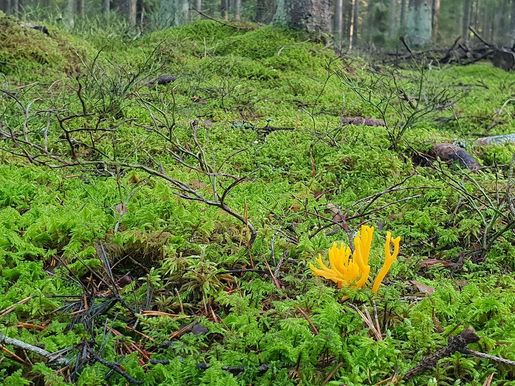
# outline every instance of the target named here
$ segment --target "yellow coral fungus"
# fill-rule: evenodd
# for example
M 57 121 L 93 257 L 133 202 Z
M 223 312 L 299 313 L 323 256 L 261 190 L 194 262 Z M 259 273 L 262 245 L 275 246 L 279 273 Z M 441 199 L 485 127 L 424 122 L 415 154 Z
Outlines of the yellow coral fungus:
M 324 262 L 320 254 L 317 260 L 318 267 L 313 264 L 308 265 L 314 274 L 314 275 L 323 277 L 336 283 L 339 288 L 345 287 L 354 288 L 363 288 L 366 284 L 370 274 L 369 256 L 373 237 L 374 228 L 364 225 L 361 228 L 354 239 L 354 250 L 351 258 L 351 249 L 342 242 L 339 245 L 335 242 L 329 250 L 329 268 Z M 397 258 L 400 247 L 400 237 L 393 239 L 391 233 L 387 231 L 387 236 L 385 244 L 385 260 L 374 281 L 372 291 L 376 294 L 384 278 Z M 393 254 L 391 251 L 391 246 L 393 242 Z

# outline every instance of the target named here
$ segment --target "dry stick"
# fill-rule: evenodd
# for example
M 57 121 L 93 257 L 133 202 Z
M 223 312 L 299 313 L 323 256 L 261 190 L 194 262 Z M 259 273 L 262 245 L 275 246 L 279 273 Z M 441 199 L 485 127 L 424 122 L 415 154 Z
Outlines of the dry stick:
M 21 305 L 26 303 L 32 299 L 32 296 L 29 296 L 6 308 L 0 311 L 0 317 L 6 316 L 7 315 L 16 309 L 16 306 Z
M 479 341 L 479 337 L 472 328 L 467 328 L 459 334 L 449 338 L 447 346 L 437 351 L 433 354 L 424 357 L 420 363 L 409 371 L 403 378 L 404 380 L 408 380 L 426 371 L 435 367 L 440 359 L 451 356 L 454 352 L 466 352 L 468 344 Z
M 510 360 L 505 358 L 499 357 L 492 355 L 472 350 L 466 348 L 463 352 L 466 354 L 472 355 L 480 358 L 487 359 L 497 362 L 501 364 L 515 367 L 515 361 Z
M 60 366 L 67 366 L 71 363 L 68 359 L 60 357 L 56 357 L 56 354 L 47 351 L 39 347 L 31 345 L 22 341 L 12 338 L 10 338 L 0 333 L 0 344 L 4 344 L 11 345 L 29 351 L 33 352 L 42 356 L 49 360 L 49 362 L 55 363 Z

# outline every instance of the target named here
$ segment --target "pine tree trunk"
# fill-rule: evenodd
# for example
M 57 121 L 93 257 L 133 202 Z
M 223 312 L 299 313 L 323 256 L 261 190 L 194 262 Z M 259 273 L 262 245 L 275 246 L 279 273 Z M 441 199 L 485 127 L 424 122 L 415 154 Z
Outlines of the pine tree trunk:
M 66 15 L 65 19 L 67 24 L 71 29 L 74 25 L 75 9 L 75 0 L 67 0 Z
M 334 48 L 337 53 L 341 53 L 343 40 L 343 0 L 336 0 L 335 7 L 334 22 L 335 20 L 334 27 Z
M 330 0 L 285 0 L 287 17 L 287 23 L 291 28 L 308 31 L 307 32 L 320 34 L 330 32 L 331 28 L 331 21 Z
M 440 4 L 440 0 L 433 0 L 432 5 L 432 38 L 433 42 L 437 42 L 438 38 L 439 26 Z
M 511 0 L 511 16 L 510 23 L 511 37 L 511 41 L 510 43 L 511 47 L 515 49 L 515 0 Z
M 417 47 L 421 46 L 425 46 L 431 43 L 432 33 L 432 14 L 431 3 L 427 0 L 410 0 L 408 10 L 407 28 L 409 40 L 412 45 Z
M 464 0 L 463 5 L 462 27 L 462 36 L 465 41 L 468 41 L 469 34 L 469 30 L 471 14 L 471 0 Z
M 228 20 L 229 18 L 229 13 L 228 15 L 229 9 L 229 0 L 221 0 L 220 5 L 220 12 L 221 16 L 224 20 Z
M 187 0 L 177 0 L 175 1 L 174 16 L 174 25 L 181 25 L 186 24 L 189 20 L 189 1 Z
M 269 23 L 273 21 L 277 9 L 279 8 L 277 2 L 274 0 L 256 0 L 256 6 L 255 21 L 262 23 Z
M 85 14 L 85 0 L 78 0 L 77 6 L 78 6 L 77 14 L 82 18 L 84 18 Z
M 127 8 L 127 13 L 129 24 L 132 26 L 136 26 L 137 20 L 137 0 L 128 0 Z
M 349 43 L 349 49 L 351 49 L 355 47 L 358 41 L 358 32 L 359 10 L 359 0 L 353 0 L 352 3 L 352 15 L 350 28 L 349 35 L 350 42 Z
M 401 4 L 400 23 L 400 35 L 403 36 L 404 36 L 406 32 L 406 28 L 407 24 L 406 22 L 407 6 L 407 0 L 401 0 Z
M 235 19 L 236 21 L 240 21 L 241 19 L 241 0 L 235 0 L 234 6 L 235 12 Z

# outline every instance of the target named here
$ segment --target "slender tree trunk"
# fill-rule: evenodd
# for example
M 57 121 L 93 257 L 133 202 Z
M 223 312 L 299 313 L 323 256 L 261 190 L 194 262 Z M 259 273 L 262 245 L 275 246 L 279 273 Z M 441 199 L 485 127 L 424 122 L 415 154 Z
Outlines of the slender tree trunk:
M 388 21 L 389 20 L 387 27 L 386 25 L 386 30 L 388 33 L 390 40 L 394 41 L 398 40 L 400 28 L 399 17 L 399 10 L 400 12 L 399 5 L 400 5 L 398 0 L 390 0 L 389 7 Z
M 127 15 L 129 23 L 132 26 L 136 26 L 137 22 L 137 0 L 128 0 L 127 7 L 128 7 L 127 11 Z
M 75 0 L 67 0 L 66 14 L 66 18 L 65 19 L 68 26 L 72 28 L 74 26 L 75 6 Z
M 20 11 L 19 0 L 12 0 L 11 3 L 12 14 L 17 15 L 19 12 Z
M 432 3 L 432 38 L 433 42 L 437 42 L 438 38 L 439 26 L 440 4 L 440 0 L 433 0 Z
M 78 0 L 77 7 L 78 8 L 77 13 L 81 18 L 84 18 L 85 14 L 85 0 Z
M 499 34 L 497 38 L 499 43 L 502 45 L 508 44 L 509 40 L 509 26 L 508 24 L 510 7 L 509 9 L 509 0 L 503 0 L 501 7 L 497 10 L 496 15 L 498 19 L 499 30 Z
M 221 0 L 220 5 L 220 12 L 221 16 L 224 20 L 228 20 L 229 18 L 229 0 Z
M 334 48 L 337 53 L 341 53 L 342 48 L 343 36 L 343 0 L 336 0 L 335 4 L 334 25 Z
M 195 5 L 196 10 L 201 11 L 202 11 L 202 0 L 196 0 Z
M 103 0 L 103 4 L 102 9 L 103 13 L 105 13 L 106 14 L 110 12 L 110 0 Z
M 367 6 L 365 19 L 363 25 L 363 38 L 369 43 L 371 42 L 372 38 L 372 36 L 374 36 L 376 28 L 373 21 L 373 12 L 375 4 L 376 1 L 380 1 L 382 0 L 369 0 Z
M 471 9 L 471 0 L 464 0 L 463 4 L 463 8 L 462 29 L 462 36 L 463 38 L 467 43 L 469 35 L 469 31 L 468 29 L 470 25 Z
M 240 21 L 241 19 L 241 0 L 235 0 L 234 6 L 235 12 L 235 19 L 236 21 Z
M 515 48 L 515 0 L 511 0 L 511 13 L 510 24 L 511 36 L 511 40 L 510 44 L 514 50 Z
M 355 47 L 358 41 L 358 32 L 359 10 L 359 0 L 353 0 L 352 3 L 352 15 L 350 28 L 349 35 L 350 42 L 349 43 L 349 48 L 350 50 Z
M 401 4 L 400 21 L 400 35 L 403 36 L 405 35 L 406 31 L 406 24 L 407 4 L 407 0 L 401 0 Z

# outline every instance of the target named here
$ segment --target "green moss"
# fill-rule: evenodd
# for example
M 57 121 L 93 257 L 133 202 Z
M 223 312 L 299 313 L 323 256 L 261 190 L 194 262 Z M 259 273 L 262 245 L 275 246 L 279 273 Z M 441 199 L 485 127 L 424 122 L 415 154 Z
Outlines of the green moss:
M 98 154 L 78 146 L 79 155 L 95 161 L 104 157 L 155 167 L 212 199 L 214 186 L 220 191 L 235 181 L 230 176 L 246 176 L 227 196 L 225 203 L 253 223 L 259 234 L 251 250 L 247 250 L 247 227 L 217 207 L 179 198 L 169 182 L 129 168 L 53 169 L 29 165 L 10 153 L 0 151 L 0 311 L 16 306 L 0 319 L 1 332 L 53 351 L 71 347 L 70 358 L 76 357 L 80 342 L 88 342 L 102 357 L 149 384 L 235 384 L 320 385 L 330 377 L 332 382 L 357 385 L 381 383 L 395 373 L 404 374 L 425 356 L 447 345 L 447 336 L 473 325 L 482 340 L 469 348 L 514 360 L 514 246 L 510 232 L 495 240 L 481 261 L 477 254 L 485 230 L 502 231 L 510 219 L 505 199 L 508 181 L 504 172 L 514 150 L 511 145 L 471 149 L 487 165 L 503 164 L 496 174 L 491 167 L 472 174 L 457 167 L 419 162 L 435 142 L 472 141 L 477 137 L 512 132 L 511 75 L 485 64 L 428 70 L 422 103 L 440 86 L 456 94 L 449 109 L 443 106 L 417 120 L 404 136 L 397 151 L 390 149 L 390 127 L 341 124 L 341 117 L 383 118 L 371 102 L 395 101 L 385 114 L 392 125 L 411 111 L 418 88 L 418 72 L 377 67 L 371 70 L 361 58 L 337 58 L 331 51 L 299 34 L 274 27 L 226 26 L 211 20 L 149 34 L 133 41 L 118 35 L 99 57 L 94 75 L 86 67 L 81 76 L 85 106 L 94 115 L 67 120 L 67 128 L 102 127 L 96 143 Z M 401 253 L 379 292 L 339 290 L 329 282 L 313 277 L 307 266 L 335 241 L 348 239 L 330 208 L 339 207 L 353 232 L 364 222 L 377 228 L 371 255 L 373 275 L 381 264 L 386 230 L 402 237 Z M 36 44 L 35 55 L 20 56 L 21 70 L 10 72 L 6 83 L 24 83 L 50 66 L 49 79 L 61 79 L 50 88 L 39 82 L 18 97 L 31 111 L 83 113 L 75 84 L 61 78 L 81 41 L 52 29 L 50 38 L 20 29 L 11 19 L 3 18 L 24 45 Z M 412 381 L 412 385 L 465 383 L 481 385 L 492 370 L 492 363 L 456 354 Z M 30 140 L 54 150 L 64 149 L 62 130 L 52 114 L 33 114 L 25 123 L 23 111 L 7 97 L 0 102 L 4 111 L 2 127 L 16 129 L 28 124 Z M 59 385 L 59 373 L 41 364 L 31 371 L 7 357 L 0 362 L 0 375 L 11 384 L 23 384 L 25 378 Z M 92 311 L 112 297 L 111 274 L 124 301 L 91 318 L 91 323 L 70 324 L 85 298 Z M 85 365 L 76 384 L 101 384 L 109 370 L 98 363 Z M 377 340 L 351 304 L 377 314 L 384 337 Z M 201 170 L 185 168 L 184 163 L 195 163 L 200 154 L 217 174 L 214 185 Z M 175 82 L 165 86 L 149 85 L 149 80 L 164 72 L 178 76 Z M 393 93 L 378 80 L 390 80 L 393 71 L 405 93 Z M 511 370 L 496 366 L 496 381 L 509 382 Z M 126 380 L 113 372 L 107 382 L 114 385 L 126 384 Z M 79 130 L 73 138 L 86 144 L 92 138 Z M 196 140 L 202 144 L 202 153 L 197 149 L 190 124 L 197 121 Z M 95 111 L 122 111 L 118 116 L 98 116 Z M 166 139 L 171 129 L 182 150 Z M 16 154 L 23 150 L 22 142 L 11 148 L 1 143 Z M 351 87 L 369 85 L 361 96 Z M 44 326 L 43 330 L 24 328 L 22 323 Z M 52 45 L 47 58 L 42 47 L 48 41 Z M 112 269 L 107 271 L 102 247 Z M 118 109 L 102 109 L 110 103 Z M 500 201 L 499 210 L 489 207 Z M 15 305 L 30 296 L 30 302 Z
M 18 20 L 0 13 L 0 72 L 8 76 L 14 76 L 27 80 L 33 80 L 43 76 L 56 75 L 60 73 L 75 73 L 90 50 L 89 45 L 75 37 L 66 34 L 55 28 L 49 27 L 49 35 L 34 29 Z

